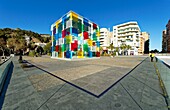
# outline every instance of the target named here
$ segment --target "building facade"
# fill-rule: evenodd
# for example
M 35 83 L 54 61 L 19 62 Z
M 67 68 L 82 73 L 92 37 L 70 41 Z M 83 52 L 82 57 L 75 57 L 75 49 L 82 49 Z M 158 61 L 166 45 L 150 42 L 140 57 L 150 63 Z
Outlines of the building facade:
M 166 31 L 165 29 L 162 33 L 162 52 L 168 52 L 169 54 L 170 50 L 170 20 L 169 20 L 166 26 Z
M 138 55 L 138 52 L 141 52 L 139 51 L 140 41 L 140 36 L 141 32 L 137 22 L 133 21 L 129 22 L 128 22 L 114 26 L 113 27 L 113 34 L 111 43 L 112 41 L 115 48 L 116 47 L 121 47 L 121 45 L 128 45 L 132 48 L 130 49 L 128 49 L 128 54 L 131 55 L 129 54 L 134 55 Z
M 141 32 L 141 36 L 144 40 L 144 46 L 140 45 L 140 48 L 144 48 L 142 50 L 142 53 L 147 54 L 149 53 L 149 44 L 150 34 L 147 32 Z
M 170 52 L 170 20 L 169 20 L 167 25 L 166 26 L 166 35 L 167 47 L 166 45 L 167 49 L 167 52 Z
M 100 31 L 100 36 L 99 40 L 100 42 L 100 46 L 101 46 L 103 50 L 107 50 L 107 46 L 108 48 L 110 44 L 111 34 L 110 30 L 106 28 L 101 28 Z
M 139 43 L 138 53 L 140 54 L 144 54 L 144 51 L 145 39 L 143 36 L 140 36 Z
M 96 23 L 92 22 L 85 18 L 72 11 L 69 12 L 58 20 L 53 24 L 51 25 L 52 37 L 52 57 L 55 58 L 66 58 L 70 59 L 77 58 L 84 58 L 88 57 L 89 58 L 96 57 L 100 57 L 100 51 L 99 53 L 100 43 L 99 39 L 100 35 L 100 31 L 99 27 Z
M 167 52 L 167 42 L 166 35 L 166 31 L 165 29 L 162 33 L 162 52 Z

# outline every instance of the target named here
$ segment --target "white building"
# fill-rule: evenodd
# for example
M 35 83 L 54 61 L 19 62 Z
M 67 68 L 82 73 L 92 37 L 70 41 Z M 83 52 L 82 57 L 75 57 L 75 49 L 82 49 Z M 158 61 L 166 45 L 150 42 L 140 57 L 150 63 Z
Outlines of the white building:
M 27 45 L 29 44 L 31 39 L 30 40 L 30 36 L 27 36 L 25 33 L 25 37 L 24 35 Z
M 112 44 L 113 42 L 114 47 L 119 47 L 123 44 L 130 45 L 132 48 L 129 50 L 127 50 L 129 55 L 131 54 L 132 55 L 138 55 L 138 49 L 140 45 L 140 34 L 141 32 L 137 22 L 133 21 L 129 22 L 128 22 L 114 26 L 113 27 L 113 35 L 111 41 Z
M 111 34 L 109 29 L 105 28 L 101 28 L 100 31 L 100 36 L 99 40 L 100 42 L 100 46 L 104 49 L 102 50 L 107 50 L 107 48 L 110 44 L 110 36 Z

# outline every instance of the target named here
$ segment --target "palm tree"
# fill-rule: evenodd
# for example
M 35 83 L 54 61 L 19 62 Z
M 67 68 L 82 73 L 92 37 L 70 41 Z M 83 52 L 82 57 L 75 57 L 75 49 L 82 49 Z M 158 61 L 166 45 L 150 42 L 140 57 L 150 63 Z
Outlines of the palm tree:
M 127 50 L 130 50 L 132 47 L 129 45 L 127 45 Z
M 124 52 L 127 46 L 126 44 L 122 44 L 120 47 L 123 52 L 123 56 L 124 54 Z
M 127 45 L 127 49 L 130 50 L 131 48 L 131 46 L 129 45 Z
M 100 56 L 103 52 L 103 49 L 100 45 L 99 52 L 100 50 Z
M 106 47 L 111 50 L 112 54 L 113 53 L 113 49 L 114 49 L 113 43 L 112 43 L 108 46 L 110 47 Z

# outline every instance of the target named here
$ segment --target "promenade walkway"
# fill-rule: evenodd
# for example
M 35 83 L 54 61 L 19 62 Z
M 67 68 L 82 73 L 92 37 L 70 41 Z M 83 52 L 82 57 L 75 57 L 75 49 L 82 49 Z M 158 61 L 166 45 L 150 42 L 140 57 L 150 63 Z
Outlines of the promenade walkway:
M 160 73 L 160 75 L 162 79 L 162 81 L 165 87 L 166 90 L 165 93 L 166 91 L 165 95 L 166 93 L 169 98 L 170 94 L 170 56 L 157 56 L 159 60 L 157 64 L 158 69 Z M 168 100 L 169 105 L 170 103 L 170 101 Z
M 115 57 L 114 60 L 106 58 L 102 58 L 97 60 L 89 61 L 78 61 L 74 62 L 64 61 L 55 60 L 49 61 L 51 59 L 41 59 L 41 58 L 32 60 L 29 58 L 25 58 L 30 67 L 28 68 L 21 68 L 21 64 L 19 64 L 16 57 L 12 59 L 14 66 L 12 75 L 3 100 L 1 105 L 3 110 L 69 110 L 133 110 L 167 110 L 166 102 L 161 89 L 154 65 L 154 63 L 150 62 L 149 58 L 145 59 L 144 57 L 135 58 L 131 57 L 127 58 Z

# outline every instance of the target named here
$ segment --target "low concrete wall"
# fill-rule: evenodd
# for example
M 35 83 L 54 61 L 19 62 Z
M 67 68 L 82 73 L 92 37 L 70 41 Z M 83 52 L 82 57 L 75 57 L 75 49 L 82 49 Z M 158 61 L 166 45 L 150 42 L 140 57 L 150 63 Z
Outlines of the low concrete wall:
M 6 78 L 8 72 L 11 64 L 11 58 L 9 59 L 1 65 L 0 66 L 0 95 Z

